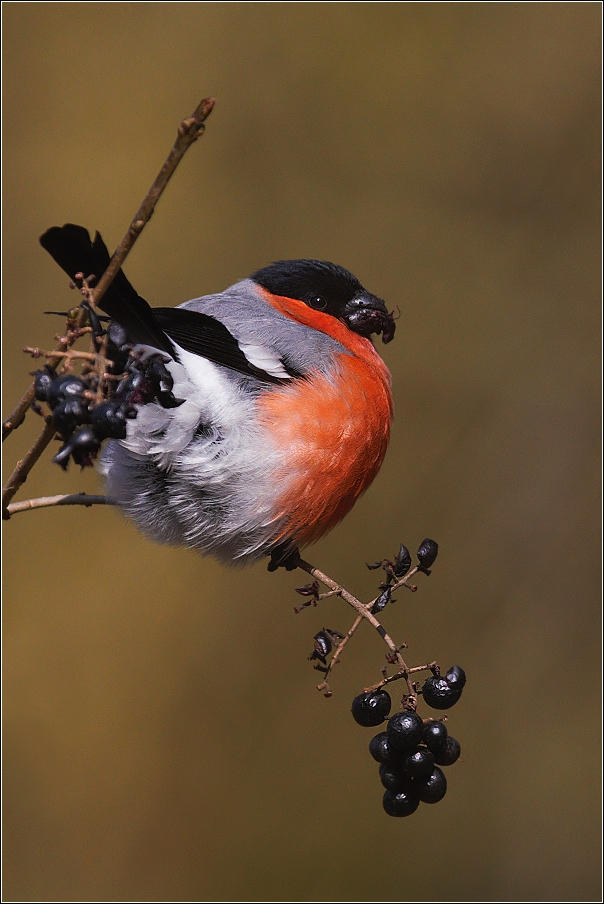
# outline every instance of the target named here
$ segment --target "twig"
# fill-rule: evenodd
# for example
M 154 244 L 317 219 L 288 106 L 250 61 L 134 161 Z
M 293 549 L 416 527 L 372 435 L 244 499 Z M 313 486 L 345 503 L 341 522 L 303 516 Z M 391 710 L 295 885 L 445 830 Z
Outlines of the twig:
M 403 678 L 407 679 L 411 674 L 416 672 L 432 670 L 437 664 L 435 661 L 424 665 L 413 667 L 408 669 L 408 673 L 406 674 L 398 672 L 391 676 L 385 676 L 384 679 L 376 684 L 369 687 L 365 688 L 365 692 L 370 692 L 378 690 L 389 683 Z
M 204 122 L 212 111 L 215 101 L 211 98 L 204 98 L 191 115 L 179 124 L 176 140 L 166 160 L 139 208 L 119 246 L 95 289 L 89 293 L 89 301 L 96 304 L 102 296 L 121 267 L 136 240 L 154 212 L 156 204 L 188 148 L 204 133 Z M 3 491 L 2 502 L 3 516 L 10 501 L 23 483 L 32 467 L 50 442 L 56 431 L 47 424 L 42 432 L 23 460 L 18 463 Z M 34 398 L 34 387 L 33 383 L 3 424 L 3 440 L 22 422 Z M 58 351 L 64 351 L 70 344 L 69 339 L 65 337 L 60 341 Z
M 406 679 L 410 698 L 415 696 L 415 692 L 409 680 L 409 670 L 397 646 L 380 623 L 370 611 L 378 597 L 365 605 L 343 587 L 316 568 L 300 558 L 297 563 L 297 567 L 306 572 L 342 597 L 349 605 L 357 611 L 358 617 L 350 630 L 340 643 L 336 650 L 325 675 L 325 680 L 318 688 L 326 691 L 326 695 L 330 694 L 329 686 L 327 680 L 333 667 L 339 659 L 339 655 L 348 641 L 353 635 L 363 619 L 367 619 L 388 646 L 393 660 L 398 664 L 400 676 Z M 393 585 L 393 589 L 402 585 L 419 570 L 415 567 L 405 578 Z
M 58 359 L 62 358 L 79 359 L 95 362 L 98 354 L 87 352 L 83 352 L 71 349 L 64 352 L 55 350 L 51 351 L 45 351 L 37 347 L 24 346 L 23 352 L 30 355 L 34 358 L 45 357 L 49 359 L 53 358 Z
M 3 490 L 2 507 L 2 516 L 6 521 L 10 516 L 7 510 L 8 504 L 15 494 L 25 481 L 29 473 L 44 450 L 56 434 L 56 429 L 50 422 L 45 424 L 43 430 L 25 456 L 22 460 L 18 461 L 16 466 L 8 480 Z
M 409 696 L 415 697 L 415 692 L 409 680 L 410 673 L 419 669 L 409 669 L 400 653 L 400 647 L 397 647 L 371 611 L 379 596 L 364 604 L 338 584 L 330 578 L 308 563 L 300 559 L 297 564 L 302 569 L 325 585 L 331 588 L 331 593 L 321 595 L 319 599 L 335 594 L 340 596 L 359 613 L 354 623 L 336 648 L 328 665 L 323 682 L 316 689 L 325 691 L 325 696 L 331 696 L 328 680 L 335 665 L 339 663 L 341 652 L 365 618 L 374 626 L 389 648 L 393 658 L 399 666 L 398 672 L 393 676 L 385 679 L 370 690 L 374 690 L 393 680 L 404 678 L 408 685 Z M 409 585 L 408 581 L 421 569 L 416 565 L 408 574 L 390 586 L 391 591 L 406 585 L 411 590 L 418 589 L 413 585 Z
M 325 696 L 331 696 L 331 692 L 328 681 L 330 675 L 335 665 L 339 663 L 341 654 L 344 648 L 356 631 L 363 620 L 363 616 L 358 615 L 355 621 L 347 633 L 341 641 L 334 652 L 325 672 L 324 682 L 317 686 L 317 690 L 325 691 Z
M 368 620 L 381 636 L 393 654 L 399 654 L 396 646 L 383 627 L 370 611 L 367 605 L 361 602 L 343 587 L 316 568 L 303 560 L 299 559 L 296 566 L 303 570 L 332 590 L 337 592 L 342 598 L 364 618 Z M 404 665 L 401 656 L 399 661 Z
M 76 494 L 69 494 L 34 498 L 29 500 L 10 504 L 7 508 L 8 515 L 11 516 L 16 513 L 46 507 L 69 505 L 79 505 L 89 507 L 93 505 L 117 505 L 117 501 L 110 497 L 88 494 L 83 492 Z
M 205 121 L 212 111 L 216 100 L 212 98 L 204 98 L 191 115 L 179 124 L 176 140 L 167 158 L 132 221 L 121 243 L 112 258 L 105 272 L 90 295 L 90 302 L 97 304 L 115 276 L 132 247 L 152 215 L 159 199 L 187 150 L 205 131 Z

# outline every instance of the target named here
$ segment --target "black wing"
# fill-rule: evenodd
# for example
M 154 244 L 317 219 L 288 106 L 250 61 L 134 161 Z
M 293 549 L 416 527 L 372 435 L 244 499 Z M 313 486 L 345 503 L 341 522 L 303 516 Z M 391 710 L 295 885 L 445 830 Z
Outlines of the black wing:
M 63 227 L 53 227 L 46 231 L 40 238 L 41 245 L 53 258 L 58 265 L 75 281 L 75 273 L 82 272 L 86 278 L 93 274 L 97 278 L 90 283 L 96 284 L 109 264 L 110 256 L 107 248 L 97 231 L 93 242 L 84 227 L 66 223 Z M 120 269 L 98 305 L 112 318 L 121 324 L 128 332 L 130 337 L 134 342 L 153 346 L 173 356 L 174 350 L 166 335 L 156 324 L 151 307 L 134 289 Z
M 287 382 L 287 378 L 276 377 L 252 365 L 240 348 L 237 341 L 224 324 L 212 316 L 184 308 L 152 308 L 153 314 L 157 324 L 172 340 L 185 350 L 208 359 L 213 362 L 225 366 L 234 371 L 267 383 L 280 383 Z M 292 376 L 300 375 L 288 369 Z
M 212 316 L 182 308 L 153 308 L 137 293 L 120 269 L 98 305 L 112 318 L 125 328 L 133 342 L 149 345 L 164 351 L 178 361 L 178 357 L 170 339 L 187 351 L 197 354 L 240 373 L 268 383 L 282 383 L 282 379 L 267 373 L 251 364 L 226 326 Z M 66 224 L 62 227 L 52 227 L 40 237 L 41 246 L 48 251 L 58 265 L 75 281 L 75 274 L 81 272 L 87 277 L 94 273 L 96 279 L 90 282 L 95 285 L 109 264 L 110 255 L 98 231 L 92 242 L 86 228 L 72 224 Z M 287 369 L 291 376 L 300 376 L 297 372 Z

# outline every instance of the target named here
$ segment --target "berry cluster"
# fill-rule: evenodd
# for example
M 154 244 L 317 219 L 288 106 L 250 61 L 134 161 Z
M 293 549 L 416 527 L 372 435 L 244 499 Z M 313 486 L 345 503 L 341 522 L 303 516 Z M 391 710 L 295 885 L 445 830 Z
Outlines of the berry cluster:
M 380 779 L 384 787 L 383 806 L 388 815 L 400 817 L 413 814 L 421 802 L 436 803 L 444 798 L 447 788 L 447 781 L 441 768 L 451 765 L 460 757 L 460 743 L 449 735 L 444 721 L 431 719 L 423 720 L 414 709 L 404 709 L 390 717 L 391 699 L 385 688 L 357 695 L 352 704 L 352 714 L 357 723 L 366 727 L 375 727 L 387 720 L 387 729 L 374 736 L 369 745 L 370 755 L 380 764 L 379 771 Z M 427 704 L 435 709 L 445 709 L 455 704 L 461 695 L 466 680 L 464 671 L 457 665 L 449 669 L 444 679 L 435 673 L 425 681 L 421 692 Z M 439 671 L 434 665 L 433 673 Z
M 389 648 L 387 663 L 398 667 L 396 673 L 388 675 L 386 667 L 382 667 L 383 681 L 353 699 L 352 714 L 356 722 L 365 727 L 375 727 L 387 721 L 387 729 L 374 736 L 369 745 L 371 756 L 380 764 L 379 775 L 384 788 L 383 807 L 388 815 L 402 817 L 414 813 L 420 803 L 437 803 L 445 796 L 448 784 L 441 767 L 452 765 L 460 756 L 460 743 L 448 734 L 444 719 L 422 718 L 416 711 L 419 696 L 434 710 L 448 710 L 459 701 L 466 682 L 465 671 L 455 664 L 443 676 L 436 662 L 409 668 L 400 653 L 408 644 L 397 646 L 375 617 L 390 603 L 395 603 L 392 592 L 404 586 L 414 593 L 418 588 L 408 582 L 416 573 L 429 574 L 438 554 L 438 543 L 426 537 L 417 550 L 417 563 L 412 570 L 412 557 L 403 543 L 394 561 L 388 559 L 366 564 L 370 570 L 382 568 L 386 575 L 379 585 L 379 596 L 365 605 L 356 600 L 353 607 L 361 614 L 346 635 L 325 627 L 314 636 L 315 647 L 308 660 L 317 660 L 314 668 L 324 673 L 325 679 L 318 687 L 327 697 L 331 695 L 328 679 L 335 664 L 339 662 L 343 650 L 363 619 L 364 612 L 371 612 L 371 622 L 381 635 Z M 296 588 L 298 593 L 312 599 L 295 608 L 296 613 L 337 592 L 337 586 L 324 594 L 319 594 L 319 584 L 316 578 L 312 583 Z M 401 700 L 401 710 L 391 716 L 391 698 L 385 686 L 397 680 L 403 680 L 408 688 Z M 431 675 L 422 683 L 411 679 L 412 675 L 428 670 Z
M 36 402 L 46 402 L 51 411 L 51 421 L 64 444 L 52 460 L 66 470 L 71 457 L 80 467 L 91 466 L 104 440 L 109 438 L 122 439 L 126 437 L 128 419 L 134 419 L 137 415 L 136 405 L 156 401 L 165 409 L 180 406 L 184 400 L 175 398 L 173 391 L 173 379 L 166 367 L 166 358 L 161 354 L 137 355 L 123 328 L 113 321 L 105 332 L 95 314 L 89 309 L 95 348 L 102 347 L 104 359 L 108 366 L 101 376 L 93 366 L 83 368 L 80 377 L 68 371 L 58 375 L 49 364 L 34 374 L 34 389 Z

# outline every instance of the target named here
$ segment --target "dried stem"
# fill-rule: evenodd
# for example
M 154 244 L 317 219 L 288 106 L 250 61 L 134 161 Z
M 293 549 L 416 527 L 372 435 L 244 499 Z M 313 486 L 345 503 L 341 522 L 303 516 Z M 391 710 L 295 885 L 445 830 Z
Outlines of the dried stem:
M 358 616 L 354 623 L 336 649 L 328 666 L 324 681 L 318 686 L 318 690 L 324 690 L 327 697 L 332 693 L 329 688 L 328 679 L 334 666 L 339 662 L 340 654 L 361 623 L 366 618 L 382 638 L 390 650 L 391 660 L 398 665 L 397 678 L 404 678 L 407 683 L 409 697 L 415 699 L 415 691 L 409 679 L 410 671 L 401 655 L 400 650 L 371 611 L 378 597 L 365 604 L 360 601 L 343 587 L 316 568 L 300 558 L 297 563 L 297 567 L 306 572 L 336 593 L 358 612 Z M 417 573 L 420 567 L 415 566 L 404 578 L 390 586 L 392 591 L 407 584 L 410 578 Z M 390 678 L 383 681 L 377 686 L 381 686 L 394 678 Z
M 168 156 L 131 223 L 122 241 L 95 289 L 86 293 L 91 304 L 97 304 L 124 262 L 134 243 L 153 214 L 156 204 L 187 150 L 204 133 L 204 122 L 212 111 L 215 101 L 211 98 L 204 98 L 192 114 L 180 123 L 175 142 Z M 48 423 L 23 460 L 18 463 L 3 491 L 2 503 L 3 517 L 9 517 L 7 506 L 26 478 L 31 469 L 52 439 L 56 432 Z M 3 440 L 22 422 L 34 398 L 34 387 L 33 383 L 3 423 Z M 74 340 L 68 335 L 60 340 L 57 352 L 64 352 Z M 86 311 L 81 311 L 76 322 L 76 328 L 83 326 Z M 55 362 L 51 357 L 49 363 L 52 367 Z
M 86 360 L 94 363 L 99 355 L 91 352 L 83 352 L 71 349 L 64 352 L 55 350 L 51 351 L 45 351 L 37 347 L 24 346 L 23 352 L 30 355 L 34 358 L 45 357 L 48 359 L 61 359 L 61 358 Z
M 204 123 L 214 107 L 215 102 L 213 98 L 204 98 L 191 115 L 179 124 L 176 140 L 167 158 L 134 217 L 122 241 L 97 285 L 92 291 L 90 298 L 91 304 L 97 304 L 117 273 L 132 247 L 152 215 L 159 199 L 187 150 L 205 131 Z
M 50 423 L 46 423 L 41 433 L 24 457 L 24 458 L 18 461 L 3 490 L 2 510 L 2 515 L 5 520 L 11 516 L 8 513 L 7 506 L 12 498 L 25 481 L 32 468 L 52 439 L 56 433 L 56 428 Z
M 7 508 L 7 512 L 11 516 L 16 513 L 46 507 L 60 506 L 67 505 L 79 505 L 89 507 L 93 505 L 117 505 L 117 501 L 109 497 L 98 495 L 93 495 L 82 492 L 81 493 L 41 497 L 15 503 L 11 503 Z
M 398 672 L 390 676 L 386 676 L 379 682 L 371 686 L 364 689 L 366 692 L 370 692 L 378 690 L 391 682 L 402 679 L 407 679 L 413 673 L 431 670 L 438 664 L 434 662 L 423 665 L 409 668 L 407 674 L 400 672 Z

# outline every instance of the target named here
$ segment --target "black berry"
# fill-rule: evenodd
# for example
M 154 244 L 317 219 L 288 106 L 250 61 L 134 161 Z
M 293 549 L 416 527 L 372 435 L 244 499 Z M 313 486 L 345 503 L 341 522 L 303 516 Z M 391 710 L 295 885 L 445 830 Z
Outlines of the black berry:
M 48 386 L 46 393 L 46 401 L 53 410 L 59 402 L 64 400 L 69 397 L 81 398 L 82 394 L 86 388 L 86 384 L 79 378 L 72 375 L 63 375 L 54 378 Z
M 115 321 L 111 321 L 107 330 L 110 342 L 116 347 L 121 350 L 123 346 L 128 345 L 128 336 L 127 332 L 123 326 Z
M 371 609 L 371 614 L 377 614 L 384 609 L 387 604 L 391 601 L 391 591 L 389 587 L 386 587 L 383 592 L 379 595 Z
M 448 766 L 456 762 L 460 755 L 461 751 L 459 742 L 454 738 L 449 736 L 442 747 L 434 752 L 435 763 L 440 766 Z
M 423 730 L 423 722 L 421 718 L 417 713 L 410 711 L 403 711 L 395 714 L 388 722 L 387 732 L 389 745 L 393 751 L 410 752 L 416 747 L 422 738 Z
M 123 410 L 119 403 L 115 401 L 107 401 L 95 406 L 90 413 L 90 420 L 98 436 L 102 438 L 109 438 L 122 439 L 126 437 L 126 418 Z
M 410 815 L 419 807 L 419 798 L 416 789 L 410 786 L 397 792 L 390 790 L 386 790 L 383 797 L 383 808 L 388 815 L 396 817 L 402 817 Z
M 89 418 L 88 408 L 83 400 L 75 396 L 69 396 L 56 404 L 53 411 L 52 418 L 53 426 L 65 437 L 69 436 L 74 430 L 79 425 L 87 422 Z
M 351 709 L 353 717 L 357 723 L 365 727 L 371 727 L 379 725 L 385 720 L 389 713 L 391 708 L 391 699 L 389 694 L 384 690 L 381 690 L 358 695 L 353 701 Z
M 450 685 L 446 678 L 433 676 L 427 679 L 422 689 L 422 694 L 427 705 L 433 708 L 442 710 L 451 708 L 460 698 L 462 689 Z
M 439 767 L 434 767 L 430 774 L 424 778 L 416 781 L 415 786 L 418 793 L 420 801 L 431 804 L 439 802 L 445 795 L 447 788 L 447 783 L 445 775 Z
M 379 763 L 385 763 L 389 761 L 390 755 L 387 732 L 381 732 L 372 738 L 369 744 L 369 751 L 374 760 Z
M 462 690 L 466 682 L 466 676 L 464 670 L 457 665 L 453 665 L 447 672 L 445 677 L 449 684 L 456 689 Z
M 394 575 L 399 579 L 406 575 L 411 566 L 411 556 L 409 551 L 405 545 L 401 544 L 399 552 L 393 567 Z
M 448 734 L 445 723 L 441 721 L 431 720 L 424 725 L 423 740 L 429 750 L 434 752 L 443 746 L 447 738 Z
M 379 768 L 380 779 L 384 787 L 390 790 L 400 790 L 409 786 L 410 780 L 410 776 L 406 773 L 401 765 L 386 763 L 382 763 Z
M 34 389 L 35 399 L 38 401 L 47 401 L 47 394 L 51 383 L 56 377 L 55 371 L 47 365 L 41 370 L 35 372 L 34 385 Z
M 62 446 L 58 453 L 54 456 L 53 461 L 58 464 L 65 470 L 68 464 L 71 455 L 74 461 L 82 467 L 88 466 L 92 466 L 91 458 L 95 457 L 100 447 L 100 442 L 91 427 L 83 427 L 74 432 L 67 442 Z
M 407 774 L 413 778 L 419 778 L 430 774 L 433 770 L 435 761 L 433 753 L 427 749 L 420 747 L 409 755 L 404 762 L 404 769 Z

